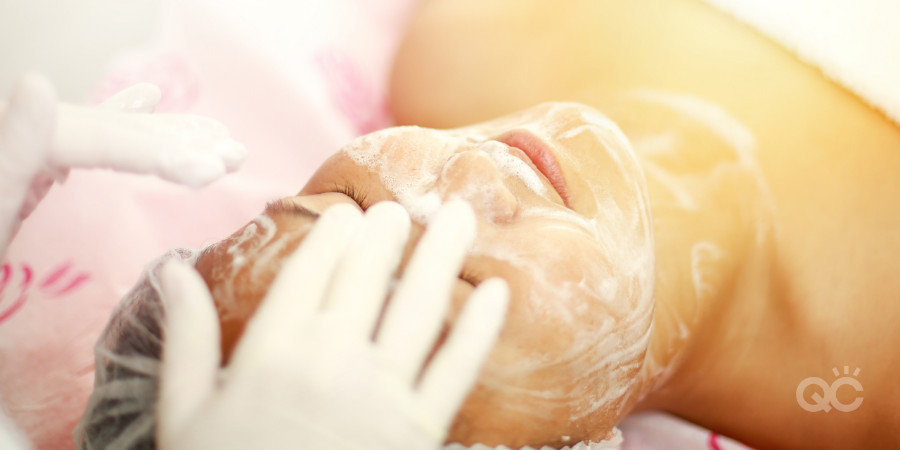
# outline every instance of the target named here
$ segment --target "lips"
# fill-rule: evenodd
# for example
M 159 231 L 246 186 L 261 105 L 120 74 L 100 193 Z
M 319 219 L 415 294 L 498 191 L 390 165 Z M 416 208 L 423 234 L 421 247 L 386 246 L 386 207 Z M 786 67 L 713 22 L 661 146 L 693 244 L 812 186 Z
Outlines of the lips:
M 493 139 L 520 150 L 528 157 L 538 170 L 551 184 L 560 196 L 567 207 L 571 208 L 568 191 L 560 166 L 556 159 L 552 150 L 545 142 L 527 130 L 517 129 L 508 132 L 495 139 Z

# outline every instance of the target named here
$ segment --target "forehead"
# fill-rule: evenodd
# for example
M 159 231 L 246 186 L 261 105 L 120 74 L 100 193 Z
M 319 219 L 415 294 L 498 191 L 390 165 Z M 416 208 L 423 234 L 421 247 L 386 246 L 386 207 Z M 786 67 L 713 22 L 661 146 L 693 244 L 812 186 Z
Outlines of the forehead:
M 268 270 L 270 266 L 298 245 L 300 240 L 306 235 L 318 217 L 318 214 L 288 199 L 278 200 L 268 203 L 263 213 L 254 218 L 251 222 L 215 246 L 216 259 L 221 264 L 229 266 L 233 275 L 248 269 L 255 274 Z

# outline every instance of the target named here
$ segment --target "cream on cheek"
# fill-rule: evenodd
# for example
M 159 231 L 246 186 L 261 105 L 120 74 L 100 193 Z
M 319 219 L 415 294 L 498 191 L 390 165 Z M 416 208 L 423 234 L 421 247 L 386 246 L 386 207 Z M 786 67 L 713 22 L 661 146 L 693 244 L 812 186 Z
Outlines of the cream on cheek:
M 420 133 L 416 127 L 398 127 L 384 130 L 360 137 L 341 149 L 341 152 L 357 164 L 377 174 L 385 188 L 394 195 L 398 202 L 406 207 L 412 218 L 424 222 L 434 214 L 441 205 L 441 197 L 433 188 L 444 165 L 457 148 L 451 143 L 433 139 L 425 133 Z
M 611 408 L 616 415 L 626 406 L 649 343 L 653 309 L 653 271 L 654 259 L 652 241 L 639 242 L 634 248 L 626 249 L 614 236 L 627 236 L 632 230 L 622 230 L 607 223 L 554 209 L 529 209 L 527 215 L 534 218 L 518 227 L 487 228 L 480 232 L 472 255 L 493 257 L 512 266 L 521 276 L 513 291 L 517 295 L 508 325 L 509 334 L 516 337 L 514 342 L 502 342 L 484 369 L 481 382 L 491 389 L 516 393 L 517 402 L 502 407 L 538 417 L 555 408 L 568 408 L 571 421 Z
M 547 196 L 547 187 L 530 166 L 520 158 L 512 155 L 509 147 L 499 142 L 485 139 L 475 139 L 449 132 L 413 127 L 395 127 L 361 137 L 340 150 L 358 165 L 378 174 L 380 182 L 409 212 L 412 218 L 426 224 L 445 199 L 460 198 L 468 201 L 480 216 L 492 221 L 507 221 L 516 211 L 516 200 L 505 183 L 506 179 L 513 178 L 537 195 Z
M 222 321 L 245 318 L 246 306 L 240 294 L 236 291 L 239 279 L 257 281 L 266 278 L 262 275 L 269 274 L 288 250 L 298 242 L 314 225 L 314 220 L 303 217 L 290 217 L 289 211 L 277 220 L 266 213 L 260 214 L 236 234 L 222 242 L 224 257 L 231 261 L 213 265 L 209 277 Z M 314 212 L 320 212 L 337 203 L 356 204 L 344 195 L 335 192 L 301 197 L 294 197 L 289 200 Z
M 250 255 L 256 253 L 274 241 L 275 248 L 282 245 L 283 236 L 277 239 L 278 232 L 276 222 L 266 214 L 260 214 L 240 231 L 220 244 L 224 247 L 224 258 L 230 258 L 230 263 L 218 264 L 213 265 L 208 277 L 213 289 L 211 293 L 217 301 L 217 307 L 219 311 L 221 320 L 226 321 L 241 318 L 243 314 L 239 296 L 235 291 L 237 275 L 248 268 L 252 273 L 258 271 L 260 267 L 258 258 L 250 268 Z
M 262 272 L 271 270 L 293 243 L 300 239 L 311 229 L 315 222 L 313 219 L 285 217 L 278 221 L 264 213 L 256 217 L 247 228 L 254 228 L 255 232 L 259 234 L 258 239 L 249 242 L 245 238 L 229 247 L 227 251 L 242 261 L 246 261 L 246 254 L 253 254 L 254 263 L 250 273 L 251 279 L 258 279 Z M 357 204 L 342 194 L 334 193 L 327 193 L 318 195 L 290 198 L 291 201 L 316 213 L 321 213 L 330 207 L 338 203 L 347 203 L 359 209 Z M 241 267 L 232 268 L 235 275 Z M 279 222 L 283 225 L 279 231 Z
M 523 208 L 519 218 L 532 218 L 540 225 L 531 230 L 518 242 L 483 233 L 475 251 L 497 255 L 529 274 L 531 302 L 554 322 L 572 326 L 569 350 L 558 354 L 557 358 L 542 357 L 547 367 L 565 361 L 581 361 L 576 373 L 593 374 L 603 373 L 609 390 L 585 396 L 590 400 L 581 410 L 586 413 L 620 396 L 632 381 L 630 370 L 617 370 L 626 361 L 637 365 L 648 347 L 653 308 L 654 268 L 654 251 L 649 198 L 642 168 L 627 138 L 612 121 L 590 108 L 565 103 L 541 105 L 522 114 L 487 124 L 458 130 L 483 137 L 505 127 L 526 129 L 557 149 L 555 155 L 562 165 L 573 172 L 568 178 L 579 183 L 578 192 L 597 212 L 588 219 L 565 208 L 535 207 Z M 598 312 L 606 319 L 595 325 L 578 326 L 577 320 Z M 565 279 L 550 277 L 554 267 L 565 267 L 567 272 Z M 515 256 L 516 249 L 529 248 L 530 257 Z M 589 158 L 582 153 L 586 147 L 591 153 Z M 572 243 L 563 251 L 564 243 Z M 583 149 L 580 155 L 575 148 Z
M 383 131 L 363 138 L 342 150 L 354 161 L 377 173 L 382 183 L 416 219 L 425 222 L 450 193 L 468 200 L 484 220 L 471 254 L 503 261 L 521 275 L 523 282 L 514 287 L 518 323 L 507 325 L 526 329 L 517 335 L 518 341 L 502 347 L 487 364 L 481 380 L 486 387 L 515 393 L 520 401 L 503 407 L 538 416 L 560 405 L 570 410 L 573 421 L 605 408 L 623 408 L 649 343 L 653 306 L 654 257 L 647 192 L 642 173 L 627 140 L 612 122 L 589 109 L 569 104 L 540 106 L 523 114 L 449 132 L 406 128 Z M 517 203 L 515 223 L 494 220 L 508 215 L 509 204 L 501 194 L 509 189 L 477 170 L 478 165 L 459 163 L 473 157 L 468 150 L 480 152 L 485 163 L 493 162 L 493 173 L 500 172 L 517 179 L 536 195 L 547 198 L 546 186 L 530 166 L 511 154 L 506 145 L 488 139 L 512 128 L 525 128 L 555 146 L 565 147 L 570 141 L 587 140 L 596 144 L 599 160 L 608 161 L 612 178 L 589 173 L 579 174 L 586 185 L 583 193 L 596 208 L 596 215 L 587 218 L 563 206 L 555 207 L 548 202 Z M 470 175 L 450 174 L 457 164 L 468 169 Z M 568 167 L 579 167 L 580 161 L 567 161 Z M 450 186 L 454 180 L 468 186 Z
M 515 214 L 519 204 L 518 200 L 503 182 L 503 178 L 494 167 L 489 156 L 483 152 L 470 150 L 454 154 L 449 158 L 432 190 L 441 198 L 458 198 L 465 199 L 474 209 L 476 216 L 488 221 L 498 223 L 508 221 Z

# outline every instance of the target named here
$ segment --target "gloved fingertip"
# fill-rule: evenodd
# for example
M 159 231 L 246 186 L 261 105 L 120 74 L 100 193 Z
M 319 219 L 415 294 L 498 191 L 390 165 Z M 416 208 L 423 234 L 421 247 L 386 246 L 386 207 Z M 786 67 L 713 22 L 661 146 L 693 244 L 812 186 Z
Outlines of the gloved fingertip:
M 186 333 L 195 338 L 199 336 L 213 336 L 218 343 L 218 324 L 213 300 L 206 284 L 198 272 L 190 265 L 182 261 L 174 260 L 163 264 L 158 273 L 161 291 L 160 296 L 164 306 L 168 312 L 166 320 L 169 326 L 177 328 L 182 332 L 175 332 L 175 336 L 181 336 Z
M 162 265 L 159 269 L 158 275 L 162 291 L 161 299 L 166 306 L 177 303 L 178 294 L 190 275 L 187 273 L 190 269 L 185 263 L 178 261 L 168 261 Z
M 215 155 L 199 153 L 182 153 L 166 159 L 161 162 L 159 175 L 163 178 L 176 182 L 195 189 L 201 188 L 222 177 L 227 173 L 227 168 L 221 158 Z
M 36 134 L 51 136 L 50 135 L 55 124 L 57 101 L 55 90 L 47 78 L 39 74 L 27 74 L 18 80 L 11 94 L 7 112 L 9 117 L 15 116 L 28 121 L 28 127 Z
M 159 378 L 157 410 L 157 424 L 160 434 L 164 437 L 185 424 L 209 397 L 215 388 L 216 375 L 220 362 L 220 338 L 218 321 L 213 301 L 205 284 L 200 276 L 189 264 L 176 260 L 164 263 L 157 273 L 160 282 L 165 310 L 165 328 Z
M 362 213 L 355 207 L 345 203 L 337 203 L 330 206 L 320 215 L 319 223 L 352 223 L 357 224 L 362 218 Z
M 449 211 L 449 214 L 453 217 L 459 218 L 461 220 L 470 220 L 474 222 L 475 218 L 474 211 L 469 203 L 465 200 L 456 198 L 457 199 L 450 199 L 444 203 L 441 209 Z
M 39 97 L 45 99 L 49 99 L 50 103 L 55 103 L 56 99 L 56 93 L 54 88 L 50 81 L 43 75 L 36 73 L 27 73 L 18 80 L 11 96 L 13 100 L 25 96 L 30 98 L 35 97 Z
M 509 287 L 507 282 L 504 278 L 494 277 L 493 278 L 489 278 L 483 281 L 477 286 L 476 291 L 483 291 L 485 297 L 495 299 L 494 301 L 498 302 L 498 306 L 502 306 L 502 304 L 508 302 L 509 294 Z
M 161 88 L 151 83 L 143 82 L 131 86 L 120 91 L 101 103 L 101 107 L 122 112 L 139 113 L 153 113 L 161 99 L 162 95 Z
M 130 87 L 132 88 L 136 97 L 138 96 L 143 99 L 143 104 L 145 108 L 149 107 L 151 110 L 155 108 L 162 99 L 162 91 L 160 87 L 152 83 L 146 82 L 141 82 Z
M 18 202 L 28 193 L 27 188 L 35 174 L 39 173 L 46 165 L 57 121 L 57 104 L 54 90 L 47 79 L 39 75 L 27 75 L 18 80 L 0 120 L 0 180 L 13 190 L 2 195 Z
M 501 278 L 491 278 L 481 282 L 471 296 L 471 301 L 479 303 L 475 307 L 479 309 L 479 316 L 485 320 L 494 323 L 496 320 L 502 323 L 508 311 L 510 292 L 507 282 Z
M 453 199 L 444 203 L 441 208 L 432 220 L 429 226 L 435 226 L 440 223 L 439 226 L 451 230 L 453 234 L 457 236 L 465 247 L 470 246 L 474 240 L 477 232 L 477 221 L 474 211 L 467 201 L 460 199 Z
M 366 212 L 366 216 L 372 216 L 378 224 L 395 233 L 398 238 L 402 238 L 405 242 L 409 235 L 411 224 L 410 216 L 406 209 L 397 202 L 389 201 L 383 201 L 375 204 L 368 208 Z
M 228 173 L 233 172 L 240 168 L 248 156 L 248 151 L 244 145 L 234 140 L 225 140 L 215 145 L 215 153 L 221 157 Z

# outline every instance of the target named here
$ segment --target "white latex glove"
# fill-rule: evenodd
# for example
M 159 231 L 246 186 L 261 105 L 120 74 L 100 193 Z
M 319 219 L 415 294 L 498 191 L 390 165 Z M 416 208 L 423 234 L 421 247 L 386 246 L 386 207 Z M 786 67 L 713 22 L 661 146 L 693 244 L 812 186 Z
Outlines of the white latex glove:
M 44 77 L 33 75 L 22 78 L 12 93 L 7 104 L 0 103 L 0 257 L 19 227 L 56 180 L 64 180 L 70 168 L 106 168 L 125 172 L 154 174 L 168 180 L 196 187 L 202 186 L 239 167 L 248 153 L 243 146 L 229 138 L 226 128 L 212 119 L 186 115 L 151 114 L 160 98 L 159 88 L 148 84 L 136 85 L 115 95 L 98 107 L 92 108 L 75 106 L 58 103 L 52 87 Z
M 409 232 L 409 217 L 399 204 L 387 202 L 370 207 L 364 218 L 354 208 L 340 204 L 324 212 L 296 252 L 287 259 L 237 346 L 230 364 L 220 378 L 218 321 L 209 292 L 197 273 L 182 263 L 170 263 L 161 270 L 167 321 L 157 417 L 157 442 L 161 449 L 245 449 L 250 448 L 324 450 L 353 449 L 378 450 L 422 450 L 439 448 L 456 413 L 472 385 L 499 332 L 506 310 L 508 291 L 504 280 L 486 280 L 474 291 L 449 336 L 417 381 L 417 377 L 438 335 L 463 259 L 475 235 L 475 218 L 468 204 L 448 202 L 430 223 L 389 302 L 375 340 L 371 338 L 387 296 Z

